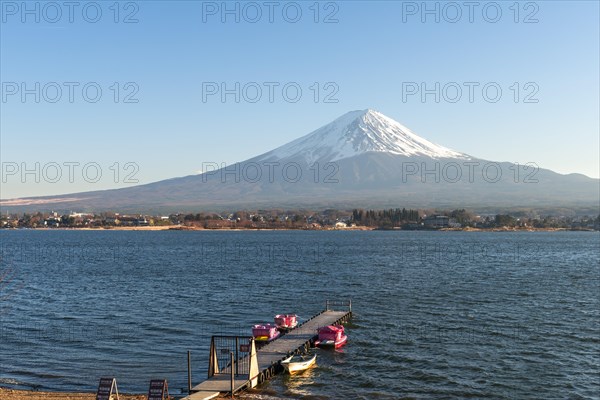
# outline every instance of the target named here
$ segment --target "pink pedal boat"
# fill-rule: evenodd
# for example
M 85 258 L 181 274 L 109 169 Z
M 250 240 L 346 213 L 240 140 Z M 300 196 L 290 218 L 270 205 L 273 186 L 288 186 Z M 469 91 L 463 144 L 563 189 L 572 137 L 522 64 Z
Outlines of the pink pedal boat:
M 267 324 L 262 325 L 258 324 L 253 326 L 252 330 L 252 334 L 256 342 L 269 342 L 275 339 L 280 336 L 281 332 L 277 328 L 275 325 Z
M 276 326 L 279 330 L 286 331 L 293 329 L 298 325 L 297 315 L 293 314 L 279 314 L 274 317 L 274 322 Z
M 320 328 L 318 331 L 318 338 L 315 342 L 315 346 L 323 348 L 325 347 L 334 348 L 339 348 L 345 345 L 347 341 L 347 336 L 344 332 L 344 327 L 340 325 L 330 325 Z

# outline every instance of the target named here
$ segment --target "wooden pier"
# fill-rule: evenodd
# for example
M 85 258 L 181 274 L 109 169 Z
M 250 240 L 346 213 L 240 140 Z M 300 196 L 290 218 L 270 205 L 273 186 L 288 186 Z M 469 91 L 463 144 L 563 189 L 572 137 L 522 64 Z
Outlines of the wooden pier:
M 317 337 L 317 330 L 323 326 L 345 323 L 352 317 L 351 301 L 328 301 L 324 310 L 287 333 L 258 349 L 252 337 L 228 336 L 215 336 L 211 337 L 208 378 L 199 384 L 191 388 L 191 393 L 182 400 L 203 400 L 212 399 L 222 394 L 230 393 L 257 386 L 283 370 L 279 362 L 291 354 L 306 352 L 313 344 Z

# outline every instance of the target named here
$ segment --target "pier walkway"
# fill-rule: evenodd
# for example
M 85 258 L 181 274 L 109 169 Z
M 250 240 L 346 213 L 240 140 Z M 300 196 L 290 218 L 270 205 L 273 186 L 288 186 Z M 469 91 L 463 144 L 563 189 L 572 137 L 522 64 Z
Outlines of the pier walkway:
M 326 309 L 295 328 L 269 343 L 257 349 L 251 337 L 230 336 L 215 336 L 211 337 L 208 378 L 204 381 L 191 388 L 191 394 L 182 400 L 202 400 L 213 399 L 221 394 L 232 393 L 232 383 L 234 392 L 253 387 L 269 379 L 283 370 L 279 362 L 291 354 L 305 352 L 312 346 L 317 337 L 317 330 L 323 326 L 345 323 L 352 317 L 351 301 L 327 301 Z M 333 309 L 337 307 L 345 307 L 342 311 Z M 232 363 L 234 372 L 232 374 Z

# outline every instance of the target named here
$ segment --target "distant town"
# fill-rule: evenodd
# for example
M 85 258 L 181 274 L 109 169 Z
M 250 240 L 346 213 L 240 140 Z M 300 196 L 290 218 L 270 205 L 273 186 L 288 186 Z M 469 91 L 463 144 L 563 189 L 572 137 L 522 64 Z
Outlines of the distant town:
M 511 215 L 503 214 L 478 215 L 462 208 L 450 211 L 402 209 L 401 208 L 380 210 L 366 210 L 362 209 L 313 211 L 303 210 L 288 211 L 280 210 L 239 211 L 224 213 L 177 213 L 166 215 L 124 214 L 107 212 L 99 213 L 74 212 L 63 214 L 55 212 L 43 213 L 5 214 L 0 217 L 0 229 L 171 229 L 175 230 L 262 229 L 331 230 L 356 229 L 407 230 L 549 230 L 553 229 L 572 230 L 600 230 L 600 216 L 544 216 L 536 215 L 531 212 L 516 212 Z

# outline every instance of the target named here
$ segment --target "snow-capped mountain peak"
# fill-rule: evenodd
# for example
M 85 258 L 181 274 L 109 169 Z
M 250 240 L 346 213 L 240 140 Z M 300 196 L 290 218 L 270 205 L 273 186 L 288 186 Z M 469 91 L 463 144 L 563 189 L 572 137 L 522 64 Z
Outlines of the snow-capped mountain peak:
M 302 157 L 310 164 L 317 161 L 326 162 L 336 161 L 369 152 L 375 152 L 406 156 L 417 156 L 433 158 L 447 158 L 470 159 L 467 155 L 433 143 L 415 134 L 411 130 L 392 119 L 374 110 L 369 109 L 349 112 L 330 123 L 309 134 L 273 150 L 258 157 L 258 160 L 278 160 L 293 157 Z

